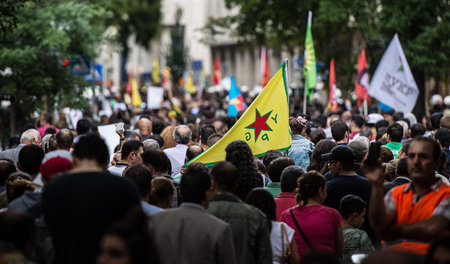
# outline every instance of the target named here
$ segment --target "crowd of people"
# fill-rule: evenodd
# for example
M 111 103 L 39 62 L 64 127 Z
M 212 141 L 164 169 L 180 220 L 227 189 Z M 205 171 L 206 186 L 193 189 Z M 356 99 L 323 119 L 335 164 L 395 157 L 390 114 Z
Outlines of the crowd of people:
M 240 117 L 218 116 L 214 105 L 207 105 L 190 117 L 174 116 L 163 110 L 131 116 L 129 112 L 117 111 L 110 117 L 103 116 L 99 122 L 85 115 L 72 129 L 64 119 L 54 123 L 50 114 L 42 113 L 36 123 L 27 127 L 20 136 L 18 144 L 11 143 L 10 148 L 0 153 L 0 263 L 99 263 L 103 264 L 136 263 L 351 263 L 450 263 L 450 257 L 450 114 L 436 112 L 423 122 L 417 122 L 414 115 L 391 111 L 379 113 L 372 112 L 366 116 L 346 111 L 324 115 L 316 110 L 310 111 L 308 115 L 294 114 L 288 119 L 293 143 L 288 151 L 268 150 L 264 156 L 255 158 L 247 142 L 236 140 L 226 146 L 226 159 L 210 167 L 197 162 L 184 165 L 220 140 Z M 112 154 L 98 132 L 99 125 L 122 123 L 116 130 L 120 140 Z M 378 161 L 369 163 L 368 152 L 372 142 L 381 143 Z

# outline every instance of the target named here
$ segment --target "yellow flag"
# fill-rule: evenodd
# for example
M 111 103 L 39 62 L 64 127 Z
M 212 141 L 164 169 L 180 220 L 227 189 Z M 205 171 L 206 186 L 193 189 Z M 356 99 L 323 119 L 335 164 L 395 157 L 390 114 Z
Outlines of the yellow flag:
M 131 104 L 131 99 L 128 93 L 125 93 L 124 96 L 124 103 L 127 105 Z
M 137 83 L 134 77 L 130 77 L 130 81 L 132 88 L 132 105 L 136 107 L 136 106 L 140 106 L 142 103 L 142 101 L 139 92 L 138 88 Z
M 231 129 L 227 132 L 223 138 L 204 152 L 189 162 L 184 165 L 184 167 L 193 162 L 201 162 L 208 166 L 211 166 L 220 161 L 224 161 L 226 156 L 225 149 L 228 144 L 235 140 L 244 140 L 250 147 L 254 156 L 261 156 L 270 150 L 286 150 L 290 148 L 291 144 L 291 135 L 289 129 L 289 108 L 287 86 L 287 60 L 281 66 L 262 91 L 255 99 L 242 116 Z
M 160 81 L 160 75 L 159 64 L 158 60 L 154 60 L 153 63 L 152 80 L 154 85 L 159 85 Z
M 191 94 L 194 94 L 196 92 L 196 88 L 194 87 L 193 80 L 190 74 L 188 74 L 190 73 L 186 74 L 185 86 L 185 90 Z

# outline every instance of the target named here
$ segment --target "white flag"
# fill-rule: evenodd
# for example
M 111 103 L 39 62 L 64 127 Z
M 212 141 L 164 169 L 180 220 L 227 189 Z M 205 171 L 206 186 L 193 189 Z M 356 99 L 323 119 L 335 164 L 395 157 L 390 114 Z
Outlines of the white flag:
M 371 80 L 369 91 L 370 96 L 374 97 L 381 102 L 396 110 L 405 113 L 411 112 L 415 105 L 419 92 L 418 88 L 410 69 L 397 35 L 395 34 L 383 56 Z

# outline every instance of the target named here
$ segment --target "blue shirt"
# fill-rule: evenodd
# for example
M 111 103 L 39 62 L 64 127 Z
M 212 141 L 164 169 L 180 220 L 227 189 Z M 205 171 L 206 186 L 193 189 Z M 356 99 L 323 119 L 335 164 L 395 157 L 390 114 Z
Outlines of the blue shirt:
M 306 169 L 309 165 L 312 154 L 314 150 L 314 144 L 310 141 L 305 138 L 305 137 L 295 134 L 297 135 L 292 135 L 292 142 L 291 147 L 288 152 L 288 156 L 293 159 L 294 159 L 295 165 L 297 165 L 301 167 L 306 171 Z
M 141 201 L 141 206 L 144 213 L 148 216 L 149 216 L 158 212 L 163 211 L 163 209 L 159 207 L 152 205 L 144 201 Z

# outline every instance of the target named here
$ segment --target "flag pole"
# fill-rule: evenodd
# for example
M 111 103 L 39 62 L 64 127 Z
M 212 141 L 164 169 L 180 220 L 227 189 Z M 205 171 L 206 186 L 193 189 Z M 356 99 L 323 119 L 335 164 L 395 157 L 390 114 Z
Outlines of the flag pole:
M 306 112 L 307 98 L 306 100 L 307 89 L 309 89 L 306 84 L 307 84 L 306 78 L 305 77 L 304 86 L 304 92 L 303 109 L 303 114 L 307 115 L 306 114 Z M 311 27 L 312 21 L 312 11 L 308 11 L 308 15 L 307 28 L 310 27 Z M 307 54 L 306 45 L 305 47 L 304 58 L 308 59 L 307 58 Z M 304 60 L 304 67 L 306 67 L 307 60 Z
M 364 116 L 367 116 L 368 114 L 368 110 L 367 97 L 367 93 L 364 99 L 363 106 Z
M 304 89 L 304 93 L 303 108 L 303 113 L 306 114 L 306 105 L 307 101 L 306 96 L 306 88 L 307 90 L 306 83 L 306 79 L 305 82 Z

